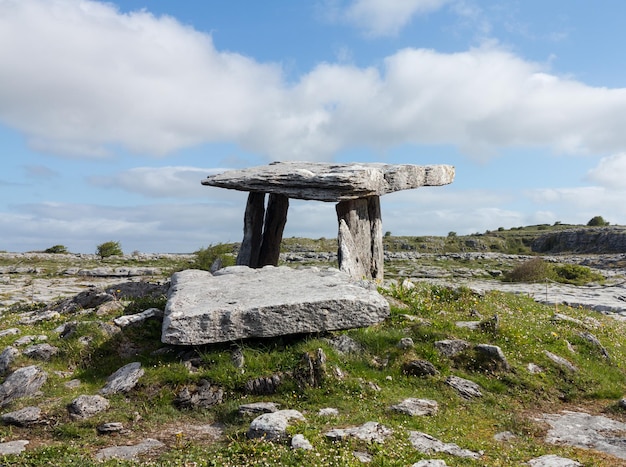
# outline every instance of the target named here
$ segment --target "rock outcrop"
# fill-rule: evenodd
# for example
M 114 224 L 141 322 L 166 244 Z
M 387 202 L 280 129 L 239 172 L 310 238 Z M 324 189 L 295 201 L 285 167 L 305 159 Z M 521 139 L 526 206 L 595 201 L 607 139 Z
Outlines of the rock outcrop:
M 539 253 L 546 253 L 550 254 L 567 252 L 572 253 L 598 254 L 621 253 L 626 252 L 626 228 L 614 226 L 612 227 L 601 227 L 593 228 L 591 227 L 565 230 L 549 233 L 541 236 L 534 240 L 531 246 L 532 250 Z

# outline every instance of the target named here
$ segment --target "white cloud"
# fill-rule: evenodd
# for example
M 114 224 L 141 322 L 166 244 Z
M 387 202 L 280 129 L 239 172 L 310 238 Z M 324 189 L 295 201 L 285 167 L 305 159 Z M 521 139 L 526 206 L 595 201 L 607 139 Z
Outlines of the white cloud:
M 626 191 L 626 153 L 620 153 L 602 158 L 597 166 L 588 172 L 587 177 L 590 181 L 597 183 L 604 187 L 612 189 L 618 189 Z
M 358 146 L 385 148 L 405 144 L 453 144 L 478 157 L 488 156 L 503 146 L 545 146 L 562 153 L 608 153 L 620 151 L 626 146 L 626 89 L 599 88 L 548 73 L 543 65 L 529 62 L 493 44 L 452 54 L 422 49 L 405 49 L 387 57 L 381 67 L 360 68 L 346 64 L 321 64 L 291 83 L 286 83 L 279 65 L 261 63 L 238 54 L 217 51 L 210 36 L 182 25 L 170 17 L 155 17 L 145 11 L 121 15 L 112 5 L 86 0 L 4 0 L 0 2 L 0 122 L 22 131 L 37 150 L 87 158 L 102 157 L 121 147 L 131 151 L 161 156 L 183 148 L 210 142 L 232 141 L 250 152 L 275 160 L 329 160 L 342 149 Z M 442 3 L 405 2 L 396 7 L 418 12 Z M 384 3 L 352 3 L 375 10 Z
M 345 10 L 345 18 L 351 23 L 362 29 L 369 35 L 374 37 L 395 35 L 417 15 L 430 13 L 439 9 L 451 0 L 355 0 Z
M 90 182 L 94 185 L 109 188 L 120 188 L 128 192 L 137 193 L 150 197 L 207 197 L 208 189 L 201 184 L 201 180 L 208 176 L 226 170 L 224 169 L 207 169 L 192 167 L 182 167 L 170 166 L 168 167 L 139 167 L 130 169 L 111 176 L 95 176 L 90 178 Z

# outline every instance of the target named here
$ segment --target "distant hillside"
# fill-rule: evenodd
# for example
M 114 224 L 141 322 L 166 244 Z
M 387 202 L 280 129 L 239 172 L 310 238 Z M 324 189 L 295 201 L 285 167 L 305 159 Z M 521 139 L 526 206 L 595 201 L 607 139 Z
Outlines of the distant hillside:
M 393 236 L 389 231 L 384 238 L 385 251 L 395 252 L 402 251 L 414 251 L 428 253 L 485 252 L 497 252 L 513 254 L 538 254 L 577 253 L 577 254 L 626 253 L 626 226 L 591 227 L 583 225 L 561 224 L 541 224 L 509 229 L 500 228 L 496 230 L 468 235 L 461 235 L 451 232 L 446 236 Z M 315 240 L 299 238 L 285 238 L 281 249 L 286 252 L 319 251 L 334 251 L 336 247 L 336 239 L 323 238 Z

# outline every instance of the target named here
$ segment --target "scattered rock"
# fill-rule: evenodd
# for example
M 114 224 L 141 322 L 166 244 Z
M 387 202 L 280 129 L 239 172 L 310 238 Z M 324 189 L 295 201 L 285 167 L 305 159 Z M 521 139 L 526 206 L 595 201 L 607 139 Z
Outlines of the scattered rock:
M 573 373 L 578 372 L 578 368 L 573 364 L 564 358 L 556 355 L 544 349 L 544 354 L 553 362 L 557 364 L 561 368 Z
M 404 350 L 410 349 L 414 347 L 414 343 L 412 339 L 410 338 L 411 337 L 401 338 L 397 345 L 398 348 Z
M 472 347 L 470 343 L 464 340 L 458 339 L 451 339 L 449 340 L 444 340 L 436 341 L 434 345 L 436 349 L 440 354 L 445 356 L 449 358 L 457 355 L 461 353 L 470 347 Z
M 582 332 L 578 334 L 582 338 L 600 351 L 604 358 L 608 360 L 611 358 L 607 350 L 600 342 L 597 337 L 592 334 L 588 332 Z
M 438 410 L 438 404 L 436 401 L 432 400 L 413 398 L 408 398 L 398 404 L 390 406 L 390 411 L 391 410 L 411 416 L 423 416 L 436 414 Z
M 37 407 L 32 406 L 26 407 L 16 411 L 3 414 L 0 418 L 2 422 L 6 424 L 19 426 L 24 427 L 38 423 L 40 421 L 41 413 L 41 409 Z
M 532 459 L 526 463 L 532 467 L 578 467 L 583 465 L 580 463 L 567 458 L 560 457 L 555 455 L 545 455 L 538 458 Z
M 531 374 L 538 374 L 543 372 L 545 370 L 539 366 L 531 362 L 532 363 L 528 363 L 527 368 L 528 372 Z
M 518 437 L 513 433 L 509 431 L 504 431 L 498 433 L 494 435 L 494 440 L 504 442 L 513 440 L 514 439 Z
M 240 415 L 256 415 L 264 413 L 272 413 L 278 411 L 280 406 L 273 402 L 257 402 L 255 403 L 244 404 L 239 406 L 238 411 Z
M 280 410 L 275 412 L 263 414 L 253 420 L 247 432 L 247 435 L 249 439 L 263 438 L 268 441 L 283 441 L 288 439 L 287 428 L 291 420 L 296 420 L 305 421 L 304 416 L 299 412 L 295 410 Z
M 302 355 L 300 364 L 293 372 L 294 378 L 300 387 L 321 387 L 326 377 L 326 356 L 322 349 L 318 348 L 314 355 L 307 352 Z
M 127 392 L 134 388 L 138 381 L 144 373 L 143 369 L 140 362 L 132 362 L 120 368 L 107 379 L 107 383 L 100 391 L 101 394 L 106 395 L 114 394 L 122 392 Z
M 72 401 L 67 407 L 70 417 L 74 419 L 84 419 L 89 418 L 96 414 L 106 410 L 110 407 L 109 401 L 105 398 L 99 395 L 81 395 Z
M 37 366 L 28 366 L 16 370 L 8 376 L 4 382 L 0 386 L 0 408 L 7 405 L 16 399 L 35 395 L 47 379 L 47 373 Z
M 26 440 L 15 440 L 17 441 L 12 441 L 0 443 L 0 456 L 14 455 L 18 455 L 22 453 L 25 449 L 26 445 L 30 442 Z
M 262 377 L 247 381 L 244 388 L 247 393 L 257 395 L 269 395 L 274 394 L 279 386 L 282 382 L 282 377 L 277 374 L 267 377 Z
M 481 369 L 494 372 L 501 371 L 510 371 L 510 366 L 503 352 L 499 346 L 486 344 L 479 344 L 474 347 L 477 359 L 477 364 Z
M 20 330 L 17 328 L 11 328 L 7 329 L 0 331 L 0 338 L 3 337 L 12 335 L 16 335 L 20 333 Z
M 47 340 L 47 336 L 43 335 L 37 336 L 28 335 L 20 338 L 15 341 L 14 344 L 16 346 L 21 346 L 30 344 L 36 341 L 45 341 Z
M 406 374 L 421 377 L 431 376 L 435 376 L 439 374 L 439 372 L 432 363 L 426 360 L 416 359 L 418 360 L 412 360 L 403 364 L 403 372 Z
M 127 446 L 114 446 L 102 449 L 96 453 L 96 459 L 104 461 L 108 459 L 133 460 L 138 460 L 139 456 L 165 447 L 165 445 L 156 439 L 147 439 L 138 444 Z
M 243 352 L 241 348 L 237 347 L 231 353 L 231 360 L 233 364 L 236 368 L 243 368 L 245 364 L 245 358 Z
M 174 401 L 174 405 L 181 409 L 205 409 L 223 402 L 224 393 L 223 389 L 217 386 L 212 386 L 208 380 L 201 380 L 199 384 L 191 388 L 185 387 L 180 391 Z
M 626 423 L 616 421 L 603 416 L 594 416 L 586 413 L 578 412 L 564 411 L 560 414 L 544 414 L 542 420 L 546 421 L 551 427 L 546 436 L 546 442 L 557 444 L 565 444 L 581 448 L 597 450 L 626 460 L 626 445 L 622 434 L 626 431 Z
M 163 323 L 162 341 L 169 344 L 192 345 L 232 341 L 253 337 L 270 337 L 293 334 L 318 332 L 367 326 L 378 323 L 389 315 L 389 304 L 376 290 L 350 280 L 348 275 L 335 269 L 322 270 L 317 268 L 293 269 L 285 266 L 277 267 L 267 266 L 260 269 L 253 269 L 243 266 L 232 266 L 221 270 L 212 275 L 208 271 L 188 270 L 175 273 L 172 277 L 171 286 Z
M 480 321 L 458 321 L 454 324 L 459 328 L 465 328 L 473 330 L 476 330 L 481 329 L 482 322 Z
M 312 450 L 314 448 L 313 447 L 309 441 L 301 434 L 298 434 L 294 435 L 291 441 L 291 448 L 294 449 Z
M 360 451 L 355 451 L 351 454 L 361 462 L 364 463 L 369 463 L 373 460 L 373 456 L 370 454 L 366 452 Z
M 142 312 L 131 315 L 124 315 L 114 319 L 113 322 L 118 326 L 122 328 L 132 324 L 137 324 L 153 318 L 162 319 L 164 312 L 157 308 L 150 308 Z
M 481 454 L 470 450 L 464 449 L 453 443 L 445 443 L 425 433 L 416 431 L 411 431 L 409 434 L 409 442 L 419 451 L 426 454 L 438 452 L 442 452 L 453 456 L 465 458 L 477 459 L 481 458 Z
M 325 436 L 332 441 L 342 441 L 349 437 L 353 437 L 368 442 L 383 443 L 385 439 L 394 432 L 380 423 L 371 421 L 372 422 L 367 422 L 360 426 L 352 427 L 341 429 L 334 429 L 326 433 Z
M 447 467 L 447 464 L 442 460 L 437 460 L 432 459 L 428 460 L 422 460 L 412 465 L 411 467 Z
M 464 398 L 469 400 L 475 398 L 483 396 L 479 385 L 473 382 L 459 377 L 453 376 L 449 376 L 444 382 L 453 388 Z
M 326 417 L 331 416 L 337 416 L 340 414 L 339 413 L 338 409 L 334 408 L 323 408 L 318 411 L 317 415 Z
M 60 318 L 60 314 L 58 312 L 51 310 L 47 310 L 45 311 L 41 311 L 29 312 L 21 314 L 21 319 L 19 320 L 19 324 L 26 325 L 32 325 L 44 321 L 49 321 Z
M 4 349 L 0 354 L 0 376 L 6 374 L 9 370 L 12 363 L 19 354 L 19 350 L 14 347 L 10 346 Z
M 118 433 L 124 430 L 123 424 L 119 422 L 108 422 L 97 426 L 96 429 L 99 434 L 105 434 Z
M 59 352 L 59 348 L 46 343 L 40 344 L 35 344 L 28 347 L 22 352 L 24 356 L 38 360 L 44 361 L 48 361 Z
M 363 352 L 363 347 L 357 342 L 353 339 L 347 335 L 343 334 L 328 340 L 329 344 L 339 353 L 344 355 L 352 353 L 356 354 Z

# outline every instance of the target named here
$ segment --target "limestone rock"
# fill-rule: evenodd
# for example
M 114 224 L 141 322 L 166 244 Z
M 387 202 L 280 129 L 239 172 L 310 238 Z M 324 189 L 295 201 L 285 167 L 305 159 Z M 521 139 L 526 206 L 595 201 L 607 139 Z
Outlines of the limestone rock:
M 67 408 L 71 418 L 76 419 L 85 419 L 108 409 L 110 405 L 109 401 L 104 397 L 97 395 L 81 395 L 68 404 Z
M 220 387 L 211 385 L 209 381 L 202 380 L 198 386 L 190 388 L 188 387 L 183 388 L 178 394 L 174 401 L 174 405 L 182 409 L 194 409 L 198 408 L 205 409 L 223 402 L 224 392 Z
M 527 462 L 528 465 L 532 467 L 578 467 L 583 465 L 578 462 L 567 458 L 560 457 L 555 455 L 545 455 L 540 457 L 533 459 Z
M 411 416 L 418 416 L 433 415 L 437 413 L 438 409 L 438 403 L 433 400 L 413 398 L 408 398 L 397 404 L 391 406 L 390 409 L 391 410 Z
M 173 275 L 163 323 L 162 341 L 169 344 L 194 345 L 232 341 L 253 337 L 273 337 L 283 335 L 317 332 L 368 326 L 384 320 L 389 314 L 389 303 L 375 290 L 351 281 L 347 275 L 335 269 L 322 270 L 317 268 L 297 269 L 269 266 L 259 269 L 253 269 L 243 266 L 226 267 L 213 275 L 206 271 L 192 270 L 181 271 Z
M 349 437 L 353 437 L 368 442 L 372 442 L 383 443 L 385 439 L 394 432 L 380 423 L 371 421 L 372 422 L 367 422 L 360 426 L 351 427 L 343 429 L 334 429 L 326 433 L 325 436 L 332 441 L 342 441 Z
M 28 440 L 15 440 L 17 441 L 12 441 L 0 443 L 0 456 L 14 455 L 18 455 L 22 453 L 25 449 L 26 445 L 30 444 Z
M 294 435 L 291 441 L 291 448 L 294 449 L 312 450 L 314 448 L 313 447 L 309 441 L 301 434 L 298 434 Z
M 416 359 L 418 360 L 412 360 L 408 362 L 403 365 L 403 372 L 406 374 L 421 377 L 431 376 L 435 376 L 439 374 L 439 372 L 433 364 L 426 360 Z
M 41 415 L 41 411 L 38 407 L 30 406 L 31 407 L 26 407 L 16 411 L 3 414 L 0 418 L 2 422 L 6 424 L 20 426 L 25 427 L 39 422 Z
M 445 461 L 441 460 L 434 459 L 430 459 L 428 460 L 422 460 L 412 465 L 411 467 L 446 467 L 447 465 Z
M 135 445 L 125 446 L 114 446 L 102 449 L 96 453 L 96 459 L 103 461 L 108 459 L 133 460 L 138 460 L 138 456 L 142 454 L 148 453 L 151 451 L 157 450 L 165 447 L 165 445 L 158 440 L 149 438 Z
M 544 349 L 544 354 L 553 362 L 563 369 L 564 369 L 570 372 L 575 373 L 579 370 L 577 367 L 566 359 Z
M 401 339 L 400 340 L 396 346 L 400 349 L 405 350 L 406 350 L 410 349 L 414 347 L 414 342 L 410 337 L 406 337 Z
M 97 426 L 96 428 L 99 434 L 105 434 L 118 433 L 124 430 L 123 424 L 119 422 L 108 422 Z
M 459 377 L 453 376 L 449 376 L 444 382 L 455 389 L 462 397 L 466 399 L 470 399 L 484 396 L 483 395 L 479 385 L 473 382 Z
M 31 396 L 36 394 L 47 379 L 47 373 L 37 366 L 28 366 L 16 370 L 8 376 L 4 382 L 0 386 L 0 407 L 4 407 L 14 400 L 18 398 Z
M 271 402 L 257 402 L 255 403 L 243 404 L 239 406 L 238 411 L 240 415 L 256 415 L 266 413 L 271 413 L 279 411 L 279 405 L 275 403 Z
M 479 459 L 481 454 L 470 450 L 464 449 L 453 443 L 445 443 L 425 433 L 416 431 L 411 431 L 409 434 L 409 440 L 414 447 L 419 451 L 423 453 L 429 454 L 437 452 L 441 452 L 458 457 L 474 459 Z
M 152 318 L 156 318 L 159 319 L 163 317 L 163 311 L 157 308 L 150 308 L 142 312 L 131 315 L 124 315 L 114 319 L 113 321 L 117 326 L 121 327 L 125 327 L 132 324 L 137 324 L 145 321 Z
M 40 344 L 35 344 L 28 347 L 22 352 L 24 356 L 38 360 L 44 361 L 48 361 L 55 355 L 59 352 L 59 348 L 46 343 Z
M 138 381 L 144 373 L 143 369 L 140 362 L 132 362 L 120 368 L 107 379 L 107 383 L 99 392 L 104 395 L 115 394 L 121 392 L 127 392 L 134 388 Z
M 19 354 L 19 350 L 14 347 L 10 346 L 4 349 L 0 354 L 0 375 L 3 375 L 9 371 L 10 366 L 15 359 Z
M 471 345 L 470 343 L 464 340 L 460 339 L 449 339 L 437 341 L 433 344 L 439 353 L 447 357 L 453 357 L 461 353 L 470 347 Z
M 499 346 L 487 344 L 478 344 L 473 348 L 476 354 L 478 366 L 484 370 L 493 371 L 510 371 L 510 366 L 503 352 Z
M 213 186 L 244 191 L 280 194 L 292 198 L 333 202 L 381 195 L 397 191 L 417 188 L 423 186 L 438 186 L 451 183 L 454 178 L 454 167 L 447 165 L 431 165 L 427 166 L 375 164 L 345 164 L 302 162 L 275 162 L 268 165 L 238 170 L 232 170 L 221 174 L 213 175 L 202 181 L 203 185 Z
M 267 395 L 274 394 L 282 382 L 282 378 L 280 374 L 276 374 L 268 377 L 261 377 L 257 378 L 247 381 L 244 388 L 246 392 L 250 394 L 261 395 Z
M 7 329 L 0 331 L 0 338 L 3 337 L 12 335 L 16 335 L 20 333 L 20 330 L 17 328 L 11 328 Z
M 295 410 L 280 410 L 275 412 L 263 414 L 253 420 L 247 432 L 247 436 L 251 439 L 260 438 L 270 441 L 283 441 L 289 438 L 286 430 L 291 420 L 297 420 L 304 421 L 305 419 L 301 413 Z
M 328 340 L 329 344 L 339 353 L 344 355 L 352 353 L 359 353 L 363 351 L 363 347 L 357 342 L 346 334 L 342 334 L 334 338 Z

